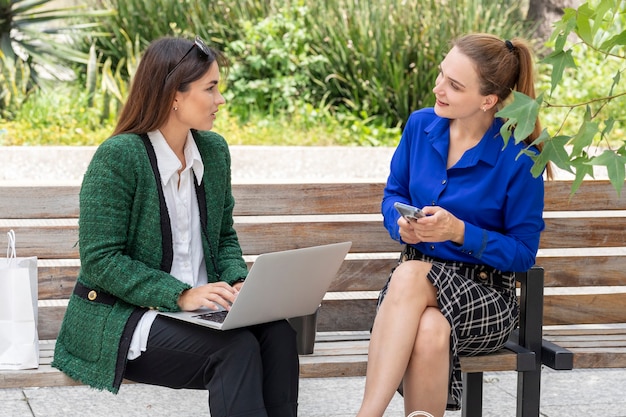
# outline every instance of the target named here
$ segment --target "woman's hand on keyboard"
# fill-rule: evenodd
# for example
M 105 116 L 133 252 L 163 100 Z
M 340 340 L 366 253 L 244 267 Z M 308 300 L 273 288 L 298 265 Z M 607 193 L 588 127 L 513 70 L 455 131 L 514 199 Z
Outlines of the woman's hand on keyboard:
M 229 310 L 239 291 L 227 283 L 221 281 L 219 282 L 206 284 L 201 286 L 189 289 L 182 292 L 177 302 L 182 311 L 192 311 L 201 308 L 208 308 L 214 310 L 218 310 L 220 306 L 227 310 Z

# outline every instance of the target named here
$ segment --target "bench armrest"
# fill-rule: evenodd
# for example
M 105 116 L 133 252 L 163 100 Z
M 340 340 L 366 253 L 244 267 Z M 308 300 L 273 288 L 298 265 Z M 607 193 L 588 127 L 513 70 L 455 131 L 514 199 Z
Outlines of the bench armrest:
M 519 327 L 511 336 L 510 340 L 536 353 L 537 366 L 543 364 L 555 370 L 569 370 L 573 368 L 573 356 L 572 352 L 553 343 L 543 339 L 542 329 L 543 323 L 543 301 L 544 271 L 542 267 L 535 266 L 525 273 L 517 273 L 516 278 L 521 284 L 520 309 L 520 316 Z
M 569 350 L 547 340 L 543 340 L 541 358 L 543 364 L 555 370 L 569 370 L 573 369 L 573 353 Z
M 537 369 L 536 362 L 536 355 L 535 353 L 520 345 L 511 337 L 506 343 L 504 347 L 512 352 L 516 353 L 517 361 L 516 370 L 519 372 L 533 371 Z
M 512 335 L 518 344 L 528 349 L 536 354 L 536 366 L 540 366 L 541 362 L 542 340 L 543 312 L 543 303 L 544 271 L 542 267 L 535 266 L 525 272 L 516 273 L 516 280 L 521 283 L 519 322 L 519 327 L 516 334 Z

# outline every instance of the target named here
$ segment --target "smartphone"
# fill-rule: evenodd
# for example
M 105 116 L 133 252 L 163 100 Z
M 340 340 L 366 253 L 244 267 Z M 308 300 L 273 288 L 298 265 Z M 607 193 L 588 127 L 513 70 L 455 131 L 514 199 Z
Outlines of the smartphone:
M 394 202 L 394 206 L 399 213 L 408 221 L 416 220 L 421 217 L 425 216 L 421 209 L 417 208 L 416 207 L 399 202 Z

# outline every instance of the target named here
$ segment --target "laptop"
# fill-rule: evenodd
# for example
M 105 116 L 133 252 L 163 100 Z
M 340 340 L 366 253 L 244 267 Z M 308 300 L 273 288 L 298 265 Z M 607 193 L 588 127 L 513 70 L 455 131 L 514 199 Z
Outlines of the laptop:
M 246 279 L 229 311 L 223 309 L 216 311 L 207 308 L 193 311 L 169 312 L 158 312 L 162 315 L 208 327 L 220 330 L 228 330 L 277 320 L 303 316 L 315 313 L 351 246 L 351 241 L 263 254 L 259 255 L 250 270 Z

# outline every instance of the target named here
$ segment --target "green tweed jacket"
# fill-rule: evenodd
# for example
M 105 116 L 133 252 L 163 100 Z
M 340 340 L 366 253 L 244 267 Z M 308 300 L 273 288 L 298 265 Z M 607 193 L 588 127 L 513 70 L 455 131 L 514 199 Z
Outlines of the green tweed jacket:
M 80 193 L 79 246 L 81 265 L 76 289 L 70 299 L 57 341 L 52 365 L 73 378 L 98 389 L 104 389 L 117 393 L 122 382 L 128 349 L 135 326 L 147 308 L 169 311 L 178 311 L 177 298 L 188 286 L 169 274 L 163 266 L 164 254 L 171 253 L 171 229 L 162 226 L 163 222 L 169 225 L 168 215 L 159 196 L 161 183 L 157 183 L 146 146 L 139 135 L 123 134 L 108 139 L 97 149 L 84 177 Z M 230 155 L 227 142 L 217 133 L 193 131 L 205 168 L 202 184 L 206 197 L 206 232 L 202 236 L 209 281 L 221 280 L 232 283 L 247 276 L 247 269 L 233 225 L 232 215 L 234 200 L 231 192 Z M 212 251 L 216 262 L 211 261 Z

